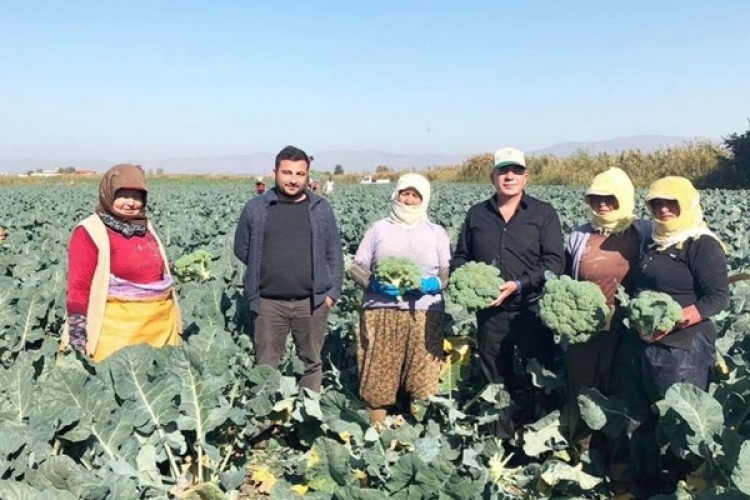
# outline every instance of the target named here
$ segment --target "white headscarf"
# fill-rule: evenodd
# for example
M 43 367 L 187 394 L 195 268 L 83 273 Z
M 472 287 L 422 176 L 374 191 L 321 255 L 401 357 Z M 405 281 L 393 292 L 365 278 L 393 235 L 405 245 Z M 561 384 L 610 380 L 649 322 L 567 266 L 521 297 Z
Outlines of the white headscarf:
M 420 174 L 412 173 L 401 175 L 390 198 L 390 216 L 387 218 L 394 223 L 407 227 L 411 227 L 415 226 L 422 221 L 428 220 L 427 212 L 431 193 L 430 182 Z M 403 204 L 398 201 L 398 196 L 400 192 L 408 188 L 413 188 L 422 196 L 422 204 L 413 206 Z

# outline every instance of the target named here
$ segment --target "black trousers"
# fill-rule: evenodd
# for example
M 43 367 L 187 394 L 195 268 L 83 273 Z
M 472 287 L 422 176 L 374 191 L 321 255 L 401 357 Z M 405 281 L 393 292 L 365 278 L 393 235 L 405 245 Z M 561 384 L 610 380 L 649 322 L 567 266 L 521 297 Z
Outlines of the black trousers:
M 477 314 L 477 334 L 478 354 L 482 371 L 489 383 L 503 383 L 512 396 L 525 384 L 513 374 L 516 361 L 516 348 L 520 355 L 520 361 L 524 370 L 529 359 L 535 358 L 546 368 L 553 370 L 555 348 L 553 332 L 544 326 L 538 316 L 538 304 L 513 311 L 497 308 L 480 310 Z M 511 438 L 514 433 L 514 426 L 511 407 L 503 411 L 494 429 L 495 435 L 503 439 Z

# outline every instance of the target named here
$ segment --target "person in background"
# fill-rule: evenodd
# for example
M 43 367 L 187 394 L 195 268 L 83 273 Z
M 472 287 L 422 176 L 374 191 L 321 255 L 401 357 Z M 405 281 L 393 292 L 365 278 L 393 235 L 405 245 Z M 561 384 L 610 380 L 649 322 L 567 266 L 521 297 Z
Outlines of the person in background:
M 357 342 L 357 354 L 360 377 L 360 394 L 366 403 L 372 422 L 377 425 L 385 418 L 388 408 L 396 403 L 398 391 L 403 386 L 413 401 L 430 397 L 438 391 L 440 369 L 443 358 L 443 327 L 444 305 L 441 291 L 447 285 L 450 261 L 450 241 L 446 230 L 430 221 L 427 214 L 431 191 L 429 181 L 419 174 L 410 173 L 402 176 L 398 181 L 390 199 L 390 216 L 374 223 L 366 232 L 358 248 L 349 272 L 355 282 L 366 289 L 364 296 L 364 310 Z M 378 282 L 373 275 L 379 260 L 385 257 L 400 257 L 412 259 L 422 270 L 421 288 L 407 292 L 399 302 L 400 290 L 395 286 Z
M 324 194 L 328 196 L 332 195 L 333 194 L 335 189 L 333 177 L 329 176 L 324 185 Z
M 261 195 L 265 193 L 266 189 L 266 185 L 262 177 L 258 177 L 257 179 L 256 177 L 255 187 L 255 191 L 256 195 Z
M 251 198 L 242 209 L 235 234 L 234 255 L 247 266 L 244 281 L 245 297 L 253 314 L 255 353 L 257 364 L 277 368 L 284 354 L 286 341 L 290 332 L 305 370 L 298 385 L 316 392 L 320 392 L 322 377 L 321 352 L 327 330 L 328 313 L 341 293 L 343 273 L 343 254 L 339 231 L 332 208 L 326 200 L 307 189 L 310 164 L 310 159 L 304 151 L 293 146 L 287 146 L 276 155 L 274 173 L 275 186 L 262 195 Z
M 111 168 L 104 174 L 99 187 L 99 202 L 95 213 L 79 223 L 73 232 L 68 246 L 67 328 L 62 341 L 89 355 L 96 362 L 102 361 L 123 347 L 144 343 L 157 347 L 179 344 L 181 329 L 181 319 L 173 281 L 165 251 L 146 214 L 148 192 L 143 170 L 137 165 L 121 164 Z
M 451 267 L 455 269 L 469 261 L 478 261 L 498 266 L 505 283 L 501 285 L 497 299 L 477 313 L 477 345 L 481 369 L 489 383 L 503 383 L 513 396 L 522 388 L 514 376 L 515 347 L 519 349 L 524 367 L 528 359 L 535 358 L 546 367 L 552 370 L 555 350 L 553 333 L 541 323 L 538 314 L 538 303 L 543 285 L 545 270 L 559 275 L 564 269 L 564 249 L 561 226 L 557 212 L 551 205 L 528 195 L 525 190 L 529 178 L 524 154 L 518 149 L 507 147 L 497 150 L 490 178 L 496 192 L 491 198 L 470 208 L 460 231 Z M 510 408 L 506 408 L 493 428 L 495 435 L 504 439 L 510 438 L 515 431 Z M 530 403 L 532 410 L 524 420 L 532 420 L 541 416 L 541 405 L 549 404 L 541 394 L 535 394 Z
M 671 331 L 659 332 L 647 340 L 634 339 L 638 347 L 628 358 L 633 360 L 632 370 L 626 378 L 630 391 L 626 391 L 626 400 L 631 414 L 640 424 L 635 431 L 631 443 L 635 469 L 639 476 L 638 482 L 649 494 L 658 491 L 661 467 L 660 452 L 656 436 L 657 417 L 651 410 L 651 405 L 664 397 L 668 389 L 677 382 L 691 384 L 703 390 L 707 389 L 716 357 L 717 328 L 710 318 L 729 307 L 729 296 L 725 247 L 716 234 L 709 229 L 704 222 L 699 193 L 688 179 L 671 175 L 655 181 L 650 187 L 646 196 L 646 206 L 654 218 L 653 243 L 634 269 L 633 277 L 636 291 L 653 290 L 669 294 L 682 308 L 682 318 Z M 685 463 L 676 463 L 669 466 L 673 473 L 681 473 Z

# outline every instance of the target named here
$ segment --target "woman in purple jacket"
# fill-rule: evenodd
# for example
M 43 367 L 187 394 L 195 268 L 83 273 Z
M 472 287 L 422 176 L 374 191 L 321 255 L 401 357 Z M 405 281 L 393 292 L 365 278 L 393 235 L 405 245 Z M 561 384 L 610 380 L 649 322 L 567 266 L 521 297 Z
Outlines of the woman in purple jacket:
M 366 403 L 373 424 L 380 423 L 386 416 L 387 408 L 395 403 L 399 389 L 402 385 L 413 401 L 430 397 L 437 392 L 441 365 L 443 358 L 443 317 L 444 305 L 441 290 L 447 285 L 450 259 L 450 241 L 445 229 L 429 221 L 427 214 L 430 197 L 430 182 L 419 174 L 409 173 L 400 178 L 391 197 L 389 216 L 374 223 L 367 231 L 356 253 L 350 274 L 357 283 L 365 288 L 364 309 L 357 344 L 357 353 L 360 376 L 360 394 Z M 378 260 L 392 256 L 412 259 L 420 266 L 422 273 L 421 288 L 407 292 L 399 302 L 400 291 L 394 286 L 380 283 L 372 278 Z

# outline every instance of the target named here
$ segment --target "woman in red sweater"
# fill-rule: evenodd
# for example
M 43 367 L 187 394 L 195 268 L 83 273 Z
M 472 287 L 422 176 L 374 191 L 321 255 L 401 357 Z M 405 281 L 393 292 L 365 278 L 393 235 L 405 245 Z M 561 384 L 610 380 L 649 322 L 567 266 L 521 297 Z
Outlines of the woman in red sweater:
M 68 253 L 68 275 L 67 304 L 69 344 L 99 362 L 123 347 L 143 343 L 158 346 L 178 344 L 181 331 L 181 321 L 173 283 L 164 249 L 146 215 L 147 190 L 144 171 L 138 166 L 125 164 L 115 166 L 108 170 L 102 178 L 99 189 L 99 203 L 95 213 L 79 223 L 72 233 Z

